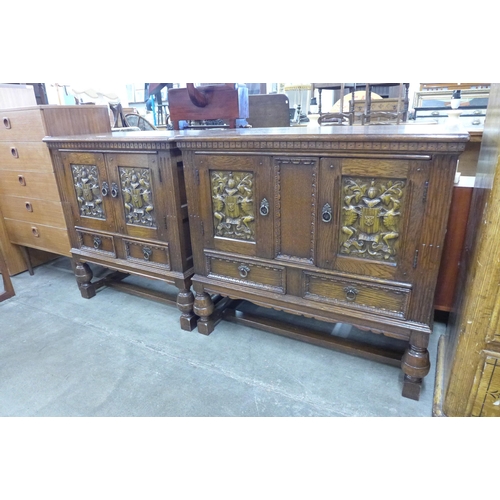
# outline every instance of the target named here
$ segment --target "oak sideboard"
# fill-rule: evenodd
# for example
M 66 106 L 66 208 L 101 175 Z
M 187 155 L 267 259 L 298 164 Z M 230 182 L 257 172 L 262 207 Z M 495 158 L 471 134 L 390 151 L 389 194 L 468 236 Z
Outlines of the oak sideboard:
M 183 156 L 194 264 L 194 308 L 199 333 L 209 334 L 221 318 L 231 319 L 220 304 L 229 298 L 323 321 L 346 323 L 407 342 L 404 354 L 395 361 L 404 371 L 403 396 L 418 400 L 423 379 L 430 370 L 428 344 L 433 325 L 433 301 L 446 227 L 457 161 L 470 137 L 465 130 L 434 125 L 371 126 L 180 131 L 174 139 Z M 248 324 L 322 345 L 338 342 L 333 338 L 321 339 L 292 328 L 287 332 L 267 322 L 254 318 Z M 225 297 L 215 304 L 214 297 Z

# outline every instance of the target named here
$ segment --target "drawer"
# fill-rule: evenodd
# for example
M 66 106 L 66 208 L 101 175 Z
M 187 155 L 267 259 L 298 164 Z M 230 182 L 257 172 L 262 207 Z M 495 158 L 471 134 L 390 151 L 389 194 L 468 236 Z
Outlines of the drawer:
M 0 141 L 41 141 L 46 134 L 41 112 L 39 109 L 11 110 L 0 110 Z
M 34 198 L 55 201 L 60 201 L 60 198 L 54 174 L 51 172 L 35 172 L 19 170 L 0 170 L 0 196 L 13 196 L 24 197 L 28 199 Z
M 242 259 L 230 259 L 212 256 L 206 256 L 207 261 L 208 277 L 215 278 L 228 282 L 259 288 L 264 290 L 282 294 L 286 294 L 286 275 L 285 268 L 281 266 L 275 266 Z
M 37 223 L 65 229 L 66 225 L 61 202 L 26 198 L 25 197 L 3 196 L 0 199 L 0 207 L 3 217 L 11 219 L 20 220 L 32 223 Z
M 7 141 L 5 142 L 0 142 L 0 169 L 14 170 L 16 169 L 52 172 L 53 168 L 50 153 L 46 145 L 41 142 L 23 142 Z
M 139 264 L 146 265 L 164 270 L 171 270 L 168 245 L 157 245 L 146 242 L 141 242 L 133 240 L 125 239 L 123 241 L 125 249 L 125 257 L 127 261 Z
M 28 222 L 9 219 L 4 219 L 5 224 L 11 242 L 20 245 L 39 249 L 61 255 L 71 256 L 70 249 L 70 244 L 68 234 L 66 229 L 57 228 L 39 224 L 33 224 Z
M 304 272 L 304 299 L 340 305 L 350 308 L 405 319 L 407 314 L 411 290 L 400 287 L 364 282 L 327 275 Z
M 78 240 L 78 244 L 80 249 L 94 252 L 115 258 L 116 258 L 116 251 L 113 237 L 80 229 L 76 229 Z

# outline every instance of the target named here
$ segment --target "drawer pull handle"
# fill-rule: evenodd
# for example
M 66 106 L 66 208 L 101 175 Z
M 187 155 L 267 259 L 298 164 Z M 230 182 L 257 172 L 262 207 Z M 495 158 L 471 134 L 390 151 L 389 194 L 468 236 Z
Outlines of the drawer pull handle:
M 101 193 L 103 197 L 105 197 L 107 196 L 109 191 L 109 187 L 107 182 L 103 182 L 102 184 Z
M 14 158 L 19 158 L 19 156 L 18 151 L 16 147 L 11 147 L 11 153 Z
M 32 230 L 32 234 L 36 237 L 39 237 L 40 236 L 37 228 L 36 227 L 32 227 L 31 230 Z
M 152 249 L 149 247 L 143 247 L 143 252 L 144 260 L 149 262 L 152 254 Z
M 100 237 L 96 236 L 94 236 L 93 241 L 93 245 L 96 250 L 100 249 L 102 245 L 102 240 Z
M 24 176 L 22 175 L 18 175 L 18 181 L 21 186 L 26 186 L 26 181 Z
M 472 120 L 472 125 L 479 125 L 481 123 L 479 119 L 476 119 Z
M 269 213 L 269 203 L 267 199 L 265 197 L 261 202 L 259 211 L 262 216 L 267 216 Z
M 5 128 L 10 129 L 11 127 L 11 123 L 9 118 L 5 117 L 3 119 L 3 123 L 5 127 Z
M 440 115 L 439 111 L 432 111 L 431 114 L 433 116 L 438 116 Z
M 476 115 L 480 115 L 482 111 L 479 109 L 477 109 L 473 111 L 473 114 Z
M 347 287 L 345 287 L 344 290 L 346 293 L 346 300 L 349 301 L 355 301 L 356 299 L 357 294 L 359 293 L 357 289 L 353 287 L 349 286 Z
M 115 198 L 117 197 L 119 193 L 117 184 L 113 182 L 111 188 L 111 195 L 114 199 Z
M 245 279 L 248 275 L 251 269 L 246 265 L 241 264 L 238 268 L 240 276 Z
M 25 202 L 25 206 L 27 211 L 29 212 L 33 212 L 33 208 L 31 203 L 29 202 Z
M 332 210 L 331 206 L 327 203 L 323 206 L 322 211 L 322 221 L 326 223 L 327 223 L 331 222 L 332 218 Z

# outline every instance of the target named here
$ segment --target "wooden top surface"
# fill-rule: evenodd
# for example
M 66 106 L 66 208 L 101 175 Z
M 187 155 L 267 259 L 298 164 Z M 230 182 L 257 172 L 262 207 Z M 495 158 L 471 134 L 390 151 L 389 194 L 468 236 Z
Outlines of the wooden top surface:
M 258 141 L 295 141 L 299 140 L 318 141 L 379 141 L 410 142 L 414 141 L 437 142 L 467 142 L 471 136 L 462 126 L 401 124 L 403 125 L 385 125 L 318 127 L 253 128 L 194 130 L 169 130 L 122 132 L 74 136 L 52 137 L 43 138 L 45 142 L 60 142 L 64 141 L 81 142 L 117 141 L 122 142 L 153 142 L 160 141 L 185 142 L 205 140 L 212 140 L 237 141 L 243 139 Z

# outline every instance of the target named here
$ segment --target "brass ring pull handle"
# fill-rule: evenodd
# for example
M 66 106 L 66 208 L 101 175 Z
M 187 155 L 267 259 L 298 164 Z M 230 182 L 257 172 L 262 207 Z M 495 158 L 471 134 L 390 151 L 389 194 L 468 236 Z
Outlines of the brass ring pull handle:
M 11 147 L 10 152 L 11 150 L 11 155 L 15 158 L 19 158 L 19 154 L 17 148 L 15 147 Z
M 108 195 L 109 191 L 109 186 L 107 182 L 103 182 L 102 184 L 101 193 L 103 197 L 106 197 Z
M 245 279 L 248 275 L 251 269 L 246 265 L 241 264 L 238 268 L 240 276 Z
M 327 223 L 331 222 L 332 218 L 332 210 L 331 206 L 327 203 L 323 206 L 322 211 L 322 221 L 326 223 Z
M 117 184 L 113 182 L 111 188 L 111 195 L 114 199 L 115 198 L 117 197 L 119 193 Z
M 3 117 L 3 123 L 5 128 L 10 129 L 11 127 L 11 123 L 9 118 L 5 117 Z
M 152 249 L 149 247 L 143 247 L 143 252 L 144 260 L 149 262 L 152 254 Z
M 35 237 L 39 237 L 40 236 L 37 228 L 36 227 L 32 227 L 31 229 L 32 233 Z
M 260 204 L 259 213 L 263 216 L 267 216 L 269 213 L 269 203 L 265 197 L 261 202 Z
M 26 186 L 26 180 L 24 176 L 22 175 L 18 175 L 18 181 L 21 186 Z
M 351 302 L 356 300 L 357 294 L 359 293 L 357 289 L 353 287 L 349 286 L 347 287 L 345 287 L 344 290 L 346 293 L 346 300 Z
M 29 202 L 25 202 L 25 206 L 27 211 L 29 212 L 33 212 L 33 208 L 31 203 Z
M 93 241 L 93 245 L 96 250 L 100 249 L 102 245 L 102 240 L 100 237 L 96 236 L 94 236 Z

